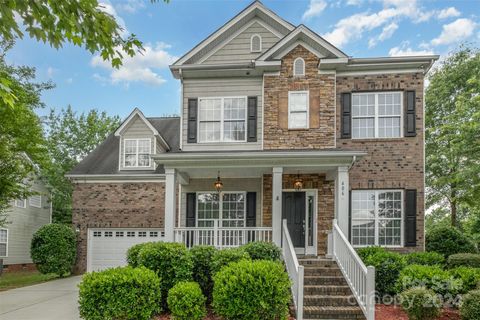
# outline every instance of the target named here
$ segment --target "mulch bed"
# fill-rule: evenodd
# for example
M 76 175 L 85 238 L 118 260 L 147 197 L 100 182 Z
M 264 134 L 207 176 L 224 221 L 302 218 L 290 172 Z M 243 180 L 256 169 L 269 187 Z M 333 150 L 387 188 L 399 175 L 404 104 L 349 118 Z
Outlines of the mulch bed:
M 375 310 L 376 308 L 376 313 L 375 320 L 408 320 L 408 316 L 407 316 L 400 306 L 390 305 L 385 305 L 377 304 Z M 458 310 L 454 309 L 447 308 L 442 311 L 442 315 L 435 320 L 460 320 L 460 316 Z

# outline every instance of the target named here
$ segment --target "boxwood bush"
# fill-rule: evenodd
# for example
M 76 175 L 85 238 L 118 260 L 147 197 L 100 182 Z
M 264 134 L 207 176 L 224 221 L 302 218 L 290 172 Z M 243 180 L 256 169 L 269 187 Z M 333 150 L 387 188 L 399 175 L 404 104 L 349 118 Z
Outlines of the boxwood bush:
M 464 253 L 460 253 L 458 254 L 454 254 L 449 256 L 448 259 L 448 266 L 452 268 L 460 266 L 464 266 L 476 268 L 480 268 L 480 254 Z
M 38 270 L 42 273 L 54 273 L 60 276 L 68 275 L 71 271 L 76 259 L 76 234 L 72 227 L 61 224 L 49 224 L 41 227 L 33 236 L 31 243 L 31 256 L 32 260 L 37 266 Z
M 255 241 L 256 242 L 251 242 L 244 245 L 242 247 L 249 255 L 252 260 L 261 260 L 280 261 L 281 257 L 281 250 L 278 246 L 271 242 Z
M 127 257 L 126 257 L 128 265 L 132 267 L 136 267 L 139 266 L 138 261 L 138 254 L 142 248 L 146 245 L 148 245 L 148 243 L 142 243 L 134 245 L 127 250 Z
M 168 307 L 174 319 L 183 320 L 202 320 L 206 315 L 206 306 L 205 308 L 206 299 L 198 283 L 194 282 L 179 282 L 174 287 L 169 290 L 167 299 L 168 303 Z
M 377 246 L 370 246 L 368 247 L 359 248 L 357 251 L 357 252 L 360 258 L 365 262 L 367 258 L 375 254 L 380 253 L 387 252 L 387 250 L 385 248 Z
M 81 318 L 88 320 L 121 319 L 132 319 L 147 320 L 160 311 L 160 301 L 161 295 L 159 278 L 154 272 L 145 268 L 120 267 L 98 272 L 88 273 L 83 276 L 82 281 L 79 286 L 79 307 Z
M 428 289 L 432 289 L 436 293 L 444 295 L 447 294 L 456 295 L 459 290 L 457 283 L 451 274 L 438 266 L 409 265 L 401 271 L 395 287 L 397 294 L 407 289 L 415 287 L 425 287 Z
M 405 259 L 408 265 L 416 264 L 419 265 L 435 265 L 444 266 L 445 264 L 445 258 L 442 254 L 435 252 L 413 252 L 406 255 Z
M 193 278 L 200 286 L 205 296 L 210 300 L 212 292 L 213 286 L 213 281 L 211 275 L 210 265 L 213 257 L 216 251 L 215 247 L 211 246 L 193 246 L 190 250 L 191 255 L 193 263 Z
M 210 268 L 212 275 L 221 270 L 221 268 L 233 262 L 237 262 L 243 260 L 250 260 L 249 254 L 242 248 L 231 248 L 227 249 L 217 250 L 213 256 L 211 261 Z
M 375 281 L 376 289 L 380 295 L 391 294 L 395 294 L 395 285 L 400 273 L 405 266 L 405 260 L 401 254 L 375 249 L 375 252 L 365 255 L 366 256 L 364 261 L 367 266 L 375 266 Z
M 460 307 L 460 314 L 462 320 L 476 320 L 480 319 L 480 290 L 474 290 L 463 296 L 462 301 Z
M 447 257 L 453 254 L 462 253 L 475 253 L 476 249 L 474 244 L 466 235 L 461 232 L 456 228 L 451 226 L 439 226 L 434 228 L 427 232 L 426 237 L 426 250 L 429 251 L 437 252 Z
M 288 304 L 291 298 L 290 291 L 290 281 L 282 263 L 262 260 L 252 261 L 244 260 L 239 262 L 231 264 L 223 268 L 214 275 L 213 304 L 214 311 L 219 315 L 227 319 L 263 320 L 266 319 L 286 319 L 288 314 Z
M 407 314 L 409 319 L 414 320 L 425 320 L 434 319 L 440 315 L 441 303 L 440 298 L 431 290 L 427 289 L 423 287 L 416 287 L 407 290 L 401 293 L 401 303 L 402 307 Z
M 192 280 L 193 263 L 190 254 L 184 245 L 179 243 L 155 242 L 142 246 L 138 254 L 138 264 L 156 272 L 160 279 L 162 294 L 162 303 L 166 308 L 166 301 L 168 290 L 172 288 L 176 283 L 183 281 L 188 281 Z
M 480 284 L 480 268 L 459 267 L 449 270 L 449 274 L 456 279 L 460 280 L 457 284 L 459 293 L 465 293 L 469 291 L 477 288 Z

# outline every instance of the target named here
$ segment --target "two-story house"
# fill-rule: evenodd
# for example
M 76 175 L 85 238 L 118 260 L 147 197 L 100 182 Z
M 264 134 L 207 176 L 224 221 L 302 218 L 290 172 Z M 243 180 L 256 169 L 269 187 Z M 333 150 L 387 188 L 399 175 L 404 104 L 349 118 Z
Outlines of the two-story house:
M 147 118 L 136 108 L 117 130 L 69 174 L 74 184 L 73 205 L 73 221 L 80 234 L 77 267 L 79 271 L 94 270 L 125 264 L 125 250 L 136 242 L 160 240 L 182 242 L 187 245 L 208 244 L 223 247 L 237 246 L 252 240 L 272 241 L 297 255 L 317 256 L 336 255 L 340 239 L 348 239 L 345 249 L 376 245 L 401 251 L 424 250 L 424 76 L 438 56 L 352 58 L 303 25 L 295 26 L 281 18 L 257 0 L 238 14 L 170 66 L 173 76 L 181 82 L 181 116 L 177 118 Z

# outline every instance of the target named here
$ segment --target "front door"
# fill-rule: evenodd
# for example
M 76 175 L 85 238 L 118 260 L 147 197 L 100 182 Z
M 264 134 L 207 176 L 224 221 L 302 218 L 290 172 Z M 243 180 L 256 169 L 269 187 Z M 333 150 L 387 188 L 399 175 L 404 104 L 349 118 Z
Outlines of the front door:
M 305 248 L 305 215 L 306 211 L 305 207 L 306 203 L 306 193 L 298 191 L 299 192 L 283 192 L 282 219 L 286 219 L 289 233 L 292 241 L 295 248 Z

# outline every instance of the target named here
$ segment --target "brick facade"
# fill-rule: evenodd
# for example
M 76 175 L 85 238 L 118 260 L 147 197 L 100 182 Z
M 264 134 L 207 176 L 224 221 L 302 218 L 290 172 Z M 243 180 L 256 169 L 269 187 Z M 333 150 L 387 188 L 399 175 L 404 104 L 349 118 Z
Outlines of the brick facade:
M 78 237 L 77 254 L 77 260 L 74 272 L 81 273 L 86 271 L 87 261 L 87 228 L 123 228 L 127 227 L 136 228 L 164 228 L 164 204 L 165 186 L 163 182 L 161 183 L 122 183 L 100 184 L 80 183 L 74 185 L 72 218 L 74 227 L 79 228 L 80 232 Z

